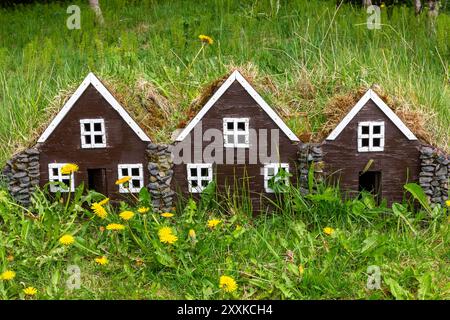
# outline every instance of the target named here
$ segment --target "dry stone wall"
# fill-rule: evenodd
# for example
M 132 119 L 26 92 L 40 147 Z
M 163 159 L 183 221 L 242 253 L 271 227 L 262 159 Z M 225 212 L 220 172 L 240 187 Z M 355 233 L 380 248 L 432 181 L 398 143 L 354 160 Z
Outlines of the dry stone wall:
M 149 183 L 147 186 L 152 198 L 153 207 L 156 212 L 167 212 L 172 210 L 175 192 L 170 187 L 171 181 L 173 177 L 173 167 L 172 154 L 171 156 L 173 145 L 159 144 L 150 143 L 147 148 L 147 153 L 149 161 L 148 163 Z
M 25 206 L 29 205 L 31 201 L 31 195 L 35 189 L 39 184 L 40 171 L 39 160 L 39 150 L 36 148 L 25 149 L 24 151 L 13 156 L 6 164 L 2 171 L 2 179 L 10 193 L 17 202 Z
M 419 177 L 419 182 L 429 200 L 433 204 L 443 204 L 448 198 L 448 191 L 450 175 L 450 157 L 442 151 L 431 146 L 423 145 L 420 150 L 421 170 Z
M 320 144 L 304 144 L 299 147 L 298 158 L 299 182 L 300 186 L 300 190 L 303 195 L 309 194 L 308 178 L 308 174 L 311 167 L 313 164 L 314 176 L 316 182 L 322 181 L 323 177 L 323 152 Z

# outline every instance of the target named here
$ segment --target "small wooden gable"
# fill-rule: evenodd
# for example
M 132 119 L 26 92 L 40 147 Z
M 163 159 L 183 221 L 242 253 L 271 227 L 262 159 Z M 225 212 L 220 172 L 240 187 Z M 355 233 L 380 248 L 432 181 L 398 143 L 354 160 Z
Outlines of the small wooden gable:
M 40 143 L 44 143 L 49 138 L 65 117 L 84 93 L 89 86 L 93 86 L 98 92 L 119 115 L 123 120 L 134 132 L 138 136 L 140 140 L 147 142 L 151 141 L 147 135 L 113 96 L 101 82 L 93 73 L 89 73 L 88 75 L 59 112 L 54 118 L 39 138 L 37 142 Z
M 374 102 L 375 106 L 379 108 L 387 117 L 404 135 L 408 140 L 417 140 L 417 137 L 413 133 L 391 109 L 386 104 L 372 89 L 369 89 L 350 111 L 336 127 L 328 136 L 325 140 L 331 141 L 335 140 L 352 120 L 371 99 Z
M 205 115 L 235 82 L 239 83 L 269 117 L 291 141 L 296 142 L 300 141 L 297 137 L 269 105 L 265 101 L 242 75 L 239 71 L 235 70 L 215 92 L 198 113 L 180 133 L 176 138 L 175 141 L 179 142 L 184 140 Z

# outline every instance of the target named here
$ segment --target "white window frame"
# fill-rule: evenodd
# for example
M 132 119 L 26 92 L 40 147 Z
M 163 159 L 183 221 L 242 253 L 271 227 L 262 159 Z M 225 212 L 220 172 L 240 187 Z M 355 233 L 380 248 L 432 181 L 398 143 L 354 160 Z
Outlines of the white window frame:
M 81 147 L 84 149 L 89 148 L 106 148 L 106 142 L 105 125 L 103 117 L 97 119 L 81 119 L 80 122 Z M 101 134 L 103 143 L 95 143 L 95 136 L 100 136 Z M 101 124 L 101 131 L 94 131 L 94 124 Z M 85 124 L 89 124 L 91 130 L 86 132 L 85 128 Z M 89 136 L 91 140 L 90 144 L 86 142 L 86 137 Z
M 61 173 L 61 168 L 67 164 L 68 163 L 49 163 L 48 166 L 48 179 L 50 183 L 50 191 L 54 193 L 59 192 L 74 192 L 75 190 L 74 173 L 68 174 L 70 175 L 65 175 Z M 65 189 L 58 185 L 53 184 L 52 182 L 63 182 L 63 180 L 69 180 L 70 182 L 70 186 L 66 186 L 69 187 Z M 59 174 L 55 175 L 54 176 L 53 169 L 57 169 Z
M 289 164 L 287 163 L 269 163 L 264 165 L 264 187 L 266 192 L 269 193 L 274 193 L 275 191 L 269 187 L 269 181 L 272 177 L 277 175 L 279 171 L 280 168 L 284 169 L 288 174 L 289 172 Z M 269 169 L 273 169 L 274 170 L 274 174 L 269 176 Z M 289 179 L 288 176 L 285 180 L 286 185 L 289 185 Z
M 224 147 L 231 148 L 249 148 L 249 118 L 223 118 L 223 127 Z M 245 126 L 245 131 L 238 131 L 237 124 L 243 122 Z M 238 137 L 243 135 L 245 136 L 245 143 L 238 143 Z M 233 129 L 231 130 L 228 129 L 228 123 L 233 123 Z M 228 138 L 232 134 L 234 142 L 228 142 Z
M 190 163 L 186 165 L 187 171 L 187 177 L 189 192 L 192 193 L 201 193 L 206 187 L 207 186 L 202 186 L 202 181 L 208 181 L 208 183 L 212 181 L 213 179 L 213 174 L 212 163 Z M 201 176 L 201 169 L 206 169 L 204 168 L 208 169 L 208 175 L 206 176 Z M 197 169 L 197 176 L 192 176 L 191 173 L 191 169 Z M 197 182 L 197 187 L 193 187 L 192 185 L 192 181 L 193 181 L 196 180 Z
M 375 152 L 384 151 L 385 137 L 385 125 L 383 121 L 369 121 L 365 122 L 358 122 L 358 152 Z M 380 139 L 380 146 L 373 146 L 373 141 L 376 137 Z M 369 139 L 369 146 L 363 146 L 362 144 L 363 139 Z M 364 127 L 369 127 L 369 134 L 363 134 L 362 129 Z M 373 133 L 375 126 L 380 126 L 380 133 Z
M 122 183 L 119 186 L 119 192 L 122 193 L 139 193 L 144 186 L 143 164 L 139 163 L 137 164 L 119 164 L 118 167 L 118 179 L 125 177 L 130 175 L 131 179 L 128 183 L 128 188 L 124 187 Z M 132 169 L 136 169 L 136 167 L 139 171 L 139 175 L 138 176 L 132 175 Z M 133 187 L 132 180 L 138 180 L 139 182 L 139 187 Z M 127 169 L 128 174 L 124 175 L 122 173 L 122 169 Z

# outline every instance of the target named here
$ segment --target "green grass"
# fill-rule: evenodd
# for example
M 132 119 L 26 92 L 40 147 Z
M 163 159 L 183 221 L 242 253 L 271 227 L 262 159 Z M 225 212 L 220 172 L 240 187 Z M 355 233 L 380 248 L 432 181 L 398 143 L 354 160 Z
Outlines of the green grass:
M 51 201 L 46 193 L 36 192 L 32 207 L 26 210 L 14 204 L 5 192 L 0 192 L 0 271 L 13 270 L 17 276 L 9 281 L 0 279 L 0 299 L 24 298 L 23 287 L 32 286 L 38 290 L 37 299 L 232 299 L 450 299 L 449 268 L 450 223 L 447 208 L 413 210 L 409 203 L 397 204 L 391 209 L 374 205 L 373 197 L 365 195 L 359 200 L 342 200 L 338 190 L 319 186 L 317 193 L 303 198 L 296 189 L 288 189 L 277 212 L 253 218 L 244 210 L 221 201 L 221 207 L 214 199 L 214 194 L 197 203 L 191 199 L 178 206 L 174 217 L 166 218 L 150 211 L 146 214 L 138 213 L 137 207 L 148 206 L 149 194 L 143 191 L 138 200 L 131 199 L 131 205 L 122 204 L 114 208 L 105 204 L 108 215 L 105 219 L 101 219 L 88 210 L 92 202 L 101 200 L 103 196 L 92 192 L 83 195 L 81 186 L 69 203 L 57 196 Z M 380 271 L 380 288 L 372 291 L 367 288 L 368 266 L 377 266 Z M 71 290 L 65 285 L 72 275 L 66 270 L 73 265 L 77 265 L 81 273 L 80 288 Z M 218 286 L 221 275 L 229 275 L 237 281 L 238 289 L 232 293 L 223 292 Z M 170 227 L 179 239 L 173 244 L 161 243 L 157 233 L 163 226 Z M 65 234 L 74 235 L 75 243 L 66 247 L 57 241 Z M 109 223 L 123 223 L 126 229 L 119 231 L 101 230 Z M 117 214 L 124 210 L 132 210 L 136 215 L 125 222 Z M 94 259 L 105 255 L 110 263 L 97 266 Z M 215 228 L 208 227 L 208 220 L 214 218 L 222 220 Z M 334 228 L 331 235 L 325 233 L 324 227 Z M 195 239 L 189 236 L 190 229 L 195 230 Z
M 137 84 L 144 78 L 168 98 L 171 116 L 151 132 L 155 141 L 167 141 L 180 120 L 184 120 L 190 103 L 207 83 L 229 71 L 231 66 L 243 66 L 254 72 L 257 88 L 266 99 L 288 118 L 288 125 L 297 132 L 310 130 L 317 132 L 326 119 L 321 110 L 334 96 L 376 83 L 411 108 L 432 115 L 427 127 L 442 148 L 448 146 L 450 121 L 448 79 L 450 51 L 448 40 L 450 18 L 444 14 L 439 17 L 436 34 L 428 35 L 423 18 L 417 20 L 409 8 L 396 8 L 389 22 L 383 10 L 382 30 L 372 31 L 363 26 L 367 15 L 359 9 L 343 6 L 336 15 L 333 1 L 302 1 L 283 3 L 278 9 L 275 1 L 261 1 L 254 4 L 242 4 L 238 1 L 208 1 L 196 7 L 190 2 L 136 1 L 126 5 L 124 0 L 102 2 L 106 23 L 104 27 L 95 26 L 93 14 L 83 1 L 78 1 L 82 10 L 81 30 L 68 30 L 65 26 L 67 5 L 37 5 L 22 7 L 16 11 L 0 9 L 0 145 L 0 161 L 4 162 L 16 148 L 29 142 L 41 124 L 48 121 L 48 109 L 60 108 L 67 91 L 75 88 L 90 70 L 110 82 L 129 108 L 143 108 L 138 102 L 144 93 Z M 124 209 L 134 210 L 149 201 L 145 195 L 129 206 L 122 204 L 120 208 L 107 207 L 109 214 L 106 221 L 92 215 L 89 204 L 102 198 L 97 193 L 79 194 L 69 204 L 59 198 L 50 200 L 41 191 L 35 195 L 33 205 L 28 209 L 17 206 L 5 191 L 0 191 L 0 271 L 13 270 L 17 275 L 12 281 L 0 280 L 0 299 L 23 298 L 23 286 L 36 286 L 39 299 L 180 299 L 184 298 L 301 299 L 329 298 L 336 299 L 450 299 L 448 208 L 414 208 L 407 202 L 388 208 L 384 205 L 376 206 L 367 195 L 360 200 L 342 200 L 338 190 L 320 186 L 317 194 L 303 199 L 294 188 L 289 191 L 276 213 L 250 218 L 247 206 L 229 195 L 220 207 L 213 201 L 179 203 L 174 218 L 166 219 L 150 212 L 146 216 L 136 213 L 122 232 L 100 231 L 108 223 L 121 221 L 117 214 Z M 68 265 L 79 265 L 81 272 L 81 289 L 69 290 L 66 285 Z M 372 265 L 380 266 L 381 290 L 367 290 L 367 268 Z M 157 232 L 161 226 L 171 226 L 179 239 L 173 246 L 160 243 Z M 222 292 L 218 285 L 220 275 L 230 275 L 237 281 L 238 290 L 232 294 Z M 214 37 L 214 44 L 205 47 L 194 60 L 200 49 L 199 33 Z M 57 241 L 64 234 L 73 234 L 77 242 L 67 248 Z M 223 221 L 214 231 L 207 227 L 207 221 L 214 216 Z M 103 254 L 111 261 L 105 266 L 96 265 L 93 259 Z M 196 244 L 187 236 L 191 227 L 196 233 Z M 322 231 L 327 225 L 336 231 L 329 236 Z
M 257 75 L 256 84 L 262 95 L 288 119 L 288 124 L 295 132 L 318 131 L 325 120 L 321 110 L 333 96 L 377 83 L 391 96 L 399 98 L 408 109 L 421 110 L 431 118 L 425 125 L 441 148 L 447 147 L 450 140 L 449 75 L 450 45 L 448 41 L 450 17 L 444 13 L 439 16 L 436 33 L 429 36 L 425 22 L 425 15 L 417 20 L 410 8 L 395 8 L 391 21 L 382 10 L 382 30 L 368 30 L 364 24 L 368 15 L 362 10 L 343 5 L 336 14 L 334 1 L 309 1 L 301 0 L 277 6 L 277 1 L 262 1 L 252 4 L 235 1 L 208 1 L 197 6 L 188 1 L 138 1 L 128 4 L 120 0 L 113 0 L 102 4 L 106 23 L 104 27 L 95 26 L 93 14 L 84 1 L 70 1 L 80 4 L 82 14 L 80 31 L 66 29 L 67 5 L 37 5 L 21 7 L 16 10 L 0 9 L 1 30 L 0 36 L 0 142 L 2 146 L 0 160 L 6 160 L 17 147 L 28 143 L 35 132 L 50 117 L 44 110 L 61 107 L 62 101 L 54 97 L 78 85 L 88 71 L 95 71 L 102 79 L 111 80 L 129 108 L 142 108 L 136 97 L 143 93 L 137 89 L 137 81 L 144 78 L 166 95 L 171 106 L 169 119 L 165 119 L 162 125 L 150 124 L 153 140 L 167 141 L 180 120 L 185 120 L 187 107 L 205 85 L 230 70 L 231 66 L 246 66 Z M 213 45 L 205 47 L 194 61 L 201 45 L 198 39 L 199 34 L 211 35 L 215 41 Z

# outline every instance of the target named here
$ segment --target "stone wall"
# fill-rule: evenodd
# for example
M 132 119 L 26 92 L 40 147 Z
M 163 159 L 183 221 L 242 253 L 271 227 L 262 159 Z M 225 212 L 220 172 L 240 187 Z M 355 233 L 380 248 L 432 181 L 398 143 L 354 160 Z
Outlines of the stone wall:
M 3 180 L 13 198 L 22 205 L 27 206 L 30 204 L 30 197 L 32 193 L 39 184 L 40 169 L 39 164 L 39 150 L 36 148 L 31 148 L 13 156 L 6 164 L 2 171 Z
M 171 182 L 173 175 L 173 163 L 171 155 L 173 146 L 161 144 L 161 145 L 150 143 L 147 148 L 147 153 L 149 161 L 148 165 L 149 181 L 148 188 L 152 198 L 153 207 L 156 212 L 165 212 L 172 211 L 175 192 L 170 187 Z
M 434 204 L 438 203 L 443 204 L 448 198 L 448 187 L 450 175 L 450 162 L 449 155 L 431 146 L 423 145 L 420 150 L 421 154 L 420 156 L 421 162 L 421 171 L 419 177 L 419 182 L 425 193 L 428 197 L 430 203 Z
M 317 182 L 322 181 L 323 177 L 323 152 L 320 144 L 304 144 L 299 147 L 298 158 L 298 163 L 300 190 L 303 195 L 309 194 L 308 180 L 308 176 L 309 170 L 311 165 L 314 164 L 314 175 Z

